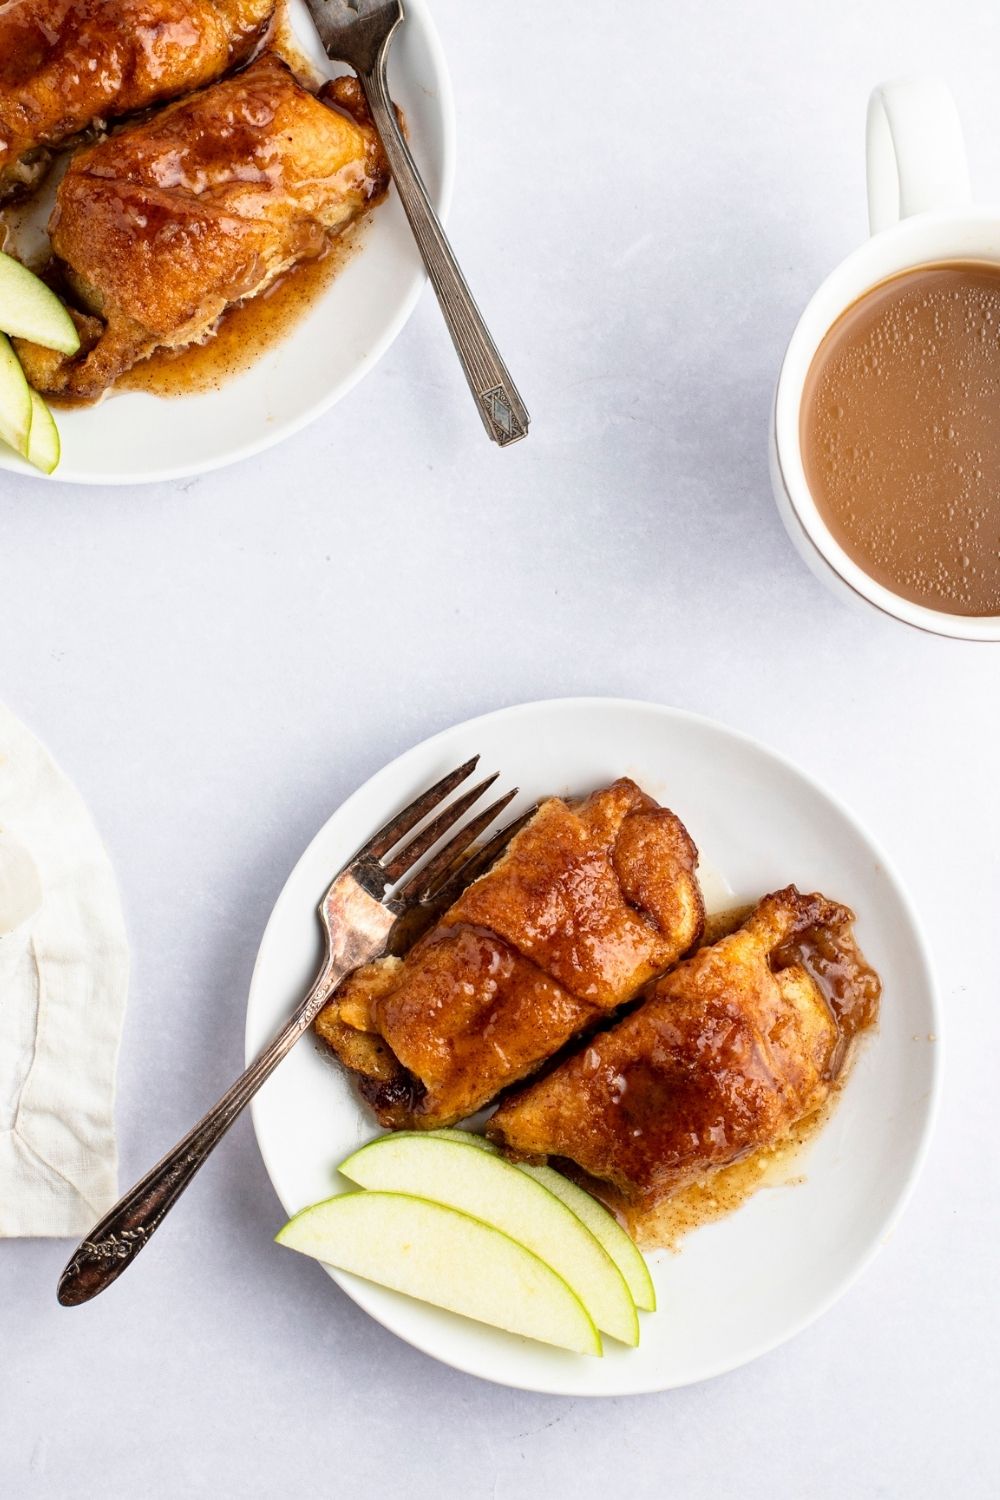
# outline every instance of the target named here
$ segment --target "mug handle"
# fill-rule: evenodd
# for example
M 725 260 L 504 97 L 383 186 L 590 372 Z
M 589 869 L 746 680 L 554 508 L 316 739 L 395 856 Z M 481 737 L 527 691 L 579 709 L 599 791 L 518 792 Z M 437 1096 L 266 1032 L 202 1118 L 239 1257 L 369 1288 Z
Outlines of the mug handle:
M 946 85 L 937 78 L 920 76 L 889 81 L 876 87 L 869 100 L 866 131 L 868 204 L 870 232 L 875 234 L 918 212 L 967 204 L 972 196 L 962 131 L 955 103 Z

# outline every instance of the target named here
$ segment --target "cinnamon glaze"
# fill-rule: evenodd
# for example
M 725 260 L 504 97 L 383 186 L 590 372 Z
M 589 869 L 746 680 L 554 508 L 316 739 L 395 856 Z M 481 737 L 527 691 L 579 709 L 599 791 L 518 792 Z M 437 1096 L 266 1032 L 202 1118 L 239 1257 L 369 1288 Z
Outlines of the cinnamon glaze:
M 882 986 L 878 975 L 865 959 L 850 927 L 834 930 L 823 927 L 815 927 L 793 937 L 774 950 L 771 956 L 771 966 L 776 972 L 796 964 L 803 967 L 818 987 L 835 1019 L 839 1039 L 827 1066 L 827 1077 L 837 1078 L 842 1070 L 851 1046 L 858 1033 L 872 1026 L 877 1018 Z
M 882 981 L 866 961 L 850 928 L 834 931 L 819 926 L 792 938 L 771 953 L 771 967 L 777 971 L 793 965 L 802 965 L 819 988 L 837 1023 L 838 1039 L 827 1066 L 831 1090 L 819 1108 L 797 1122 L 781 1139 L 751 1152 L 730 1165 L 704 1175 L 658 1204 L 633 1204 L 592 1179 L 585 1186 L 607 1202 L 639 1245 L 646 1249 L 676 1249 L 684 1234 L 729 1215 L 760 1189 L 791 1185 L 803 1180 L 801 1155 L 831 1114 L 849 1074 L 857 1038 L 877 1022 Z M 706 920 L 706 941 L 715 941 L 735 930 L 746 913 L 744 909 L 710 915 Z
M 734 1163 L 702 1177 L 656 1205 L 636 1205 L 617 1200 L 593 1180 L 585 1186 L 607 1202 L 635 1242 L 645 1250 L 665 1249 L 676 1251 L 687 1233 L 730 1215 L 761 1189 L 792 1186 L 804 1180 L 802 1154 L 831 1114 L 836 1096 L 831 1096 L 822 1107 L 796 1125 L 783 1140 L 752 1152 Z
M 59 0 L 8 0 L 0 6 L 0 196 L 35 185 L 30 166 L 34 154 L 67 141 L 90 127 L 201 88 L 250 56 L 268 27 L 275 0 Z
M 515 1157 L 551 1160 L 611 1207 L 644 1244 L 672 1243 L 681 1231 L 729 1211 L 788 1159 L 794 1146 L 809 1135 L 843 1079 L 852 1043 L 877 1015 L 880 983 L 852 937 L 853 912 L 823 896 L 788 887 L 764 898 L 734 931 L 730 913 L 708 927 L 723 934 L 648 986 L 638 1004 L 608 1029 L 596 1033 L 558 1066 L 507 1096 L 487 1125 L 487 1134 Z
M 504 857 L 468 888 L 403 959 L 381 960 L 349 977 L 317 1020 L 317 1032 L 362 1079 L 361 1090 L 384 1126 L 447 1125 L 476 1111 L 633 997 L 644 982 L 688 950 L 702 932 L 702 903 L 694 873 L 698 853 L 678 818 L 624 778 L 576 803 L 548 798 L 512 840 Z M 396 1072 L 385 1068 L 383 1057 L 355 1038 L 378 1036 L 398 1063 Z
M 877 1020 L 881 985 L 877 975 L 862 958 L 858 976 L 852 975 L 838 958 L 828 964 L 814 953 L 791 957 L 789 944 L 785 951 L 788 962 L 805 962 L 833 1008 L 840 1007 L 841 1023 L 836 1066 L 826 1098 L 816 1110 L 796 1123 L 780 1140 L 753 1151 L 728 1166 L 703 1175 L 662 1202 L 651 1204 L 630 1203 L 594 1179 L 581 1184 L 609 1206 L 640 1248 L 677 1250 L 683 1237 L 695 1229 L 729 1216 L 759 1190 L 792 1186 L 805 1181 L 805 1160 L 809 1148 L 832 1114 L 850 1074 L 861 1033 L 873 1028 Z
M 265 292 L 228 308 L 218 323 L 215 332 L 204 341 L 178 350 L 161 349 L 123 374 L 116 383 L 114 390 L 140 390 L 161 397 L 180 397 L 215 390 L 225 382 L 249 369 L 263 353 L 288 336 L 358 248 L 364 222 L 350 226 L 318 257 L 301 263 L 279 278 Z
M 225 382 L 246 371 L 267 351 L 289 336 L 360 246 L 368 219 L 350 226 L 332 241 L 322 255 L 291 268 L 263 293 L 228 307 L 207 339 L 178 349 L 160 349 L 121 375 L 104 399 L 112 399 L 118 391 L 143 391 L 161 398 L 185 397 L 219 389 Z M 86 399 L 63 392 L 45 397 L 50 407 L 70 409 L 95 405 L 99 397 Z M 69 296 L 55 269 L 49 268 L 40 274 L 60 294 Z

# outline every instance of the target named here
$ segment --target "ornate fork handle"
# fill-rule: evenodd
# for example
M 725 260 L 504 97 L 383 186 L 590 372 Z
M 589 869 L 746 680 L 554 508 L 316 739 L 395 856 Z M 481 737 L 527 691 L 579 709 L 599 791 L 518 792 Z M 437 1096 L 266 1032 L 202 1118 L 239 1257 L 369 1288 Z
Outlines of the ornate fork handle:
M 212 1151 L 265 1080 L 310 1025 L 338 980 L 327 970 L 278 1035 L 207 1114 L 162 1159 L 141 1178 L 93 1229 L 77 1250 L 63 1272 L 58 1285 L 58 1301 L 65 1306 L 79 1305 L 101 1292 L 127 1268 L 142 1249 Z
M 527 435 L 529 416 L 478 309 L 435 212 L 401 130 L 389 93 L 386 74 L 387 45 L 384 45 L 373 67 L 358 73 L 402 203 L 489 437 L 503 447 Z
M 421 792 L 379 829 L 332 880 L 319 905 L 318 914 L 325 937 L 324 959 L 310 991 L 280 1032 L 201 1121 L 112 1208 L 81 1244 L 59 1279 L 58 1300 L 66 1306 L 81 1304 L 101 1292 L 129 1267 L 217 1144 L 266 1079 L 306 1031 L 343 978 L 386 950 L 394 936 L 425 927 L 499 854 L 526 817 L 519 818 L 477 848 L 477 840 L 516 796 L 516 787 L 470 817 L 466 816 L 497 778 L 495 773 L 448 801 L 477 768 L 477 754 Z

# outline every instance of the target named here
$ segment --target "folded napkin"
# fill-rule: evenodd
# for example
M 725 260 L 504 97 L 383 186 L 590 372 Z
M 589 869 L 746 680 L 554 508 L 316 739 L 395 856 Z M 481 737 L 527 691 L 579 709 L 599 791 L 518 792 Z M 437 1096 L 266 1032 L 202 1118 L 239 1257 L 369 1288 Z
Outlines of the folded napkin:
M 110 863 L 81 798 L 37 740 L 0 704 L 0 1236 L 74 1236 L 83 1234 L 117 1197 L 117 1155 L 113 1120 L 114 1076 L 127 987 L 128 956 L 123 917 Z

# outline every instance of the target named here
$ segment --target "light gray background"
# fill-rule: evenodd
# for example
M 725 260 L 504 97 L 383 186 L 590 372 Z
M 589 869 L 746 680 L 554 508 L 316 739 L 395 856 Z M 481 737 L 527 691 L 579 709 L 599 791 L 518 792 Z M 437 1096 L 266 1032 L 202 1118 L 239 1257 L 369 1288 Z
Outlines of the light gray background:
M 137 1269 L 95 1305 L 66 1313 L 53 1300 L 66 1243 L 0 1244 L 0 1489 L 10 1497 L 352 1495 L 491 1497 L 925 1496 L 996 1493 L 997 1195 L 997 752 L 1000 649 L 938 641 L 842 607 L 799 564 L 769 497 L 764 445 L 773 378 L 796 315 L 818 280 L 864 235 L 863 116 L 869 86 L 894 73 L 936 68 L 957 92 L 980 196 L 1000 198 L 1000 114 L 995 6 L 975 0 L 826 0 L 738 3 L 437 0 L 435 12 L 454 74 L 461 145 L 452 235 L 535 418 L 530 441 L 502 454 L 485 444 L 429 295 L 386 360 L 339 408 L 282 447 L 226 473 L 129 492 L 74 489 L 0 477 L 0 694 L 43 737 L 83 792 L 111 849 L 124 895 L 134 956 L 118 1104 L 123 1184 L 133 1178 L 199 1114 L 240 1067 L 244 998 L 261 930 L 287 873 L 313 832 L 349 791 L 398 751 L 449 723 L 503 704 L 574 692 L 637 696 L 695 709 L 763 738 L 841 793 L 895 857 L 926 920 L 948 1020 L 946 1098 L 929 1163 L 904 1222 L 864 1280 L 819 1324 L 760 1362 L 699 1389 L 595 1404 L 508 1392 L 445 1370 L 371 1323 L 314 1267 L 271 1246 L 279 1209 L 244 1120 Z

